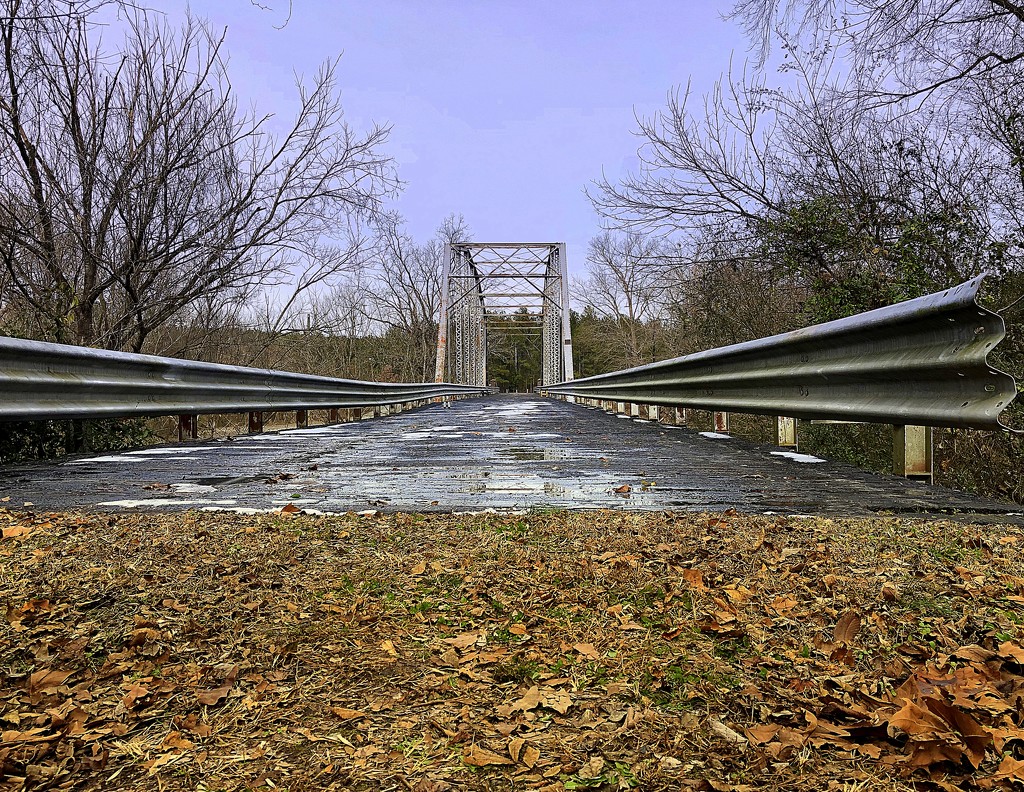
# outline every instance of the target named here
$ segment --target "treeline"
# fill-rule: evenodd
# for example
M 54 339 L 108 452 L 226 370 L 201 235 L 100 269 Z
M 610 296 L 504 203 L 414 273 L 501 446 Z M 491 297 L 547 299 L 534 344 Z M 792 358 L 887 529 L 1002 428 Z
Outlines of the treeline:
M 118 0 L 0 0 L 0 334 L 41 340 L 378 380 L 422 380 L 433 374 L 441 246 L 468 233 L 461 218 L 449 218 L 433 240 L 417 245 L 384 205 L 400 187 L 393 161 L 386 151 L 387 126 L 356 130 L 346 122 L 336 78 L 337 61 L 327 61 L 309 82 L 297 82 L 291 119 L 264 115 L 236 93 L 231 82 L 224 34 L 191 15 L 177 28 L 162 13 Z M 0 462 L 50 456 L 82 439 L 59 422 L 0 426 Z M 144 441 L 145 423 L 91 422 L 85 428 L 85 441 L 96 449 Z
M 727 73 L 706 97 L 693 97 L 687 89 L 671 93 L 665 109 L 639 122 L 639 169 L 622 180 L 596 182 L 589 195 L 611 231 L 592 242 L 586 291 L 590 310 L 606 323 L 602 366 L 628 365 L 745 340 L 837 318 L 946 288 L 982 273 L 989 274 L 982 301 L 1003 316 L 1010 332 L 990 361 L 1021 379 L 1024 374 L 1024 116 L 1024 9 L 998 0 L 844 0 L 741 0 L 731 14 L 750 33 L 755 58 L 742 69 Z M 1004 434 L 951 431 L 938 435 L 937 476 L 942 482 L 1024 500 L 1024 445 Z M 889 451 L 875 431 L 813 427 L 810 439 L 829 451 L 884 468 Z M 1008 414 L 1020 427 L 1024 405 L 1017 403 Z

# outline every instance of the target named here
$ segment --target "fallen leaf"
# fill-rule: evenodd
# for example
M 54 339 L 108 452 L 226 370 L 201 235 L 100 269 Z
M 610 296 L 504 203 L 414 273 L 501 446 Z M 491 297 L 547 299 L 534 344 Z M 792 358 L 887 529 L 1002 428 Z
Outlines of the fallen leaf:
M 197 699 L 199 703 L 208 706 L 215 705 L 227 697 L 239 672 L 239 667 L 236 663 L 228 673 L 222 685 L 216 688 L 201 691 L 197 693 Z
M 598 660 L 600 656 L 595 646 L 591 643 L 579 643 L 573 645 L 573 649 L 580 654 L 589 659 Z
M 29 682 L 29 688 L 30 692 L 47 692 L 55 689 L 62 685 L 73 673 L 72 671 L 44 670 L 31 674 Z
M 456 637 L 444 639 L 444 642 L 453 646 L 460 650 L 464 650 L 476 644 L 482 635 L 480 631 L 465 632 Z
M 500 765 L 510 765 L 514 763 L 511 759 L 493 752 L 489 751 L 474 744 L 467 751 L 463 753 L 463 761 L 466 765 L 475 766 Z
M 682 577 L 690 587 L 700 592 L 704 592 L 708 590 L 703 579 L 703 574 L 701 570 L 692 568 L 682 570 Z
M 332 706 L 331 710 L 335 715 L 343 720 L 352 720 L 369 717 L 368 715 L 362 711 L 338 706 Z
M 847 611 L 838 619 L 835 629 L 835 640 L 849 645 L 853 642 L 861 627 L 861 619 L 854 611 Z

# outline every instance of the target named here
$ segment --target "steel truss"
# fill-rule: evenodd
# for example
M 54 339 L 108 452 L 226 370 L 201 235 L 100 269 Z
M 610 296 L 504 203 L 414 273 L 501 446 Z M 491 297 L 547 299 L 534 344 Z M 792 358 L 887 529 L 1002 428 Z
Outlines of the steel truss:
M 499 323 L 506 327 L 513 323 L 518 331 L 539 333 L 542 345 L 542 385 L 548 385 L 573 379 L 567 265 L 565 243 L 458 243 L 445 246 L 435 381 L 486 386 L 487 327 Z

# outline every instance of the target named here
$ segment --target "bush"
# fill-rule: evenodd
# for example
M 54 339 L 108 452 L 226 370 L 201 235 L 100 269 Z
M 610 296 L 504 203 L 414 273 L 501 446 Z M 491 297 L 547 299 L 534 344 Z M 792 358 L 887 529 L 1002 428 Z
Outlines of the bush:
M 57 458 L 75 449 L 75 422 L 65 421 L 44 421 L 16 422 L 0 424 L 0 463 L 5 465 L 23 463 L 35 460 Z M 152 440 L 153 436 L 144 419 L 103 419 L 82 421 L 80 432 L 82 449 L 99 452 L 118 450 L 144 445 Z

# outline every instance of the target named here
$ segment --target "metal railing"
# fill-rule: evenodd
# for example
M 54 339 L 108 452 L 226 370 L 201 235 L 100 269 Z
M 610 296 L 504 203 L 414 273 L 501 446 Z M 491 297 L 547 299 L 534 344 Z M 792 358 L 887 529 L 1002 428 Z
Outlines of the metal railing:
M 340 409 L 401 407 L 439 398 L 459 398 L 484 394 L 488 388 L 442 383 L 390 383 L 368 382 L 111 351 L 19 339 L 0 337 L 0 421 L 114 418 L 180 415 L 180 435 L 195 437 L 197 414 L 250 413 L 250 431 L 262 430 L 262 412 L 296 411 L 298 425 L 305 425 L 307 410 L 329 410 L 331 420 L 337 420 Z
M 1018 393 L 1013 377 L 988 365 L 987 355 L 1006 335 L 1002 317 L 978 305 L 976 299 L 982 276 L 952 288 L 869 312 L 783 334 L 623 370 L 543 387 L 542 393 L 585 400 L 601 407 L 641 404 L 714 411 L 716 428 L 728 429 L 728 412 L 778 416 L 779 444 L 796 445 L 796 419 L 881 423 L 894 425 L 901 448 L 894 450 L 894 460 L 903 455 L 903 473 L 930 478 L 930 431 L 924 441 L 915 427 L 955 427 L 1006 430 L 998 418 Z

